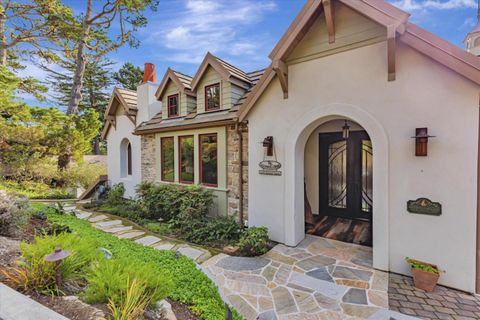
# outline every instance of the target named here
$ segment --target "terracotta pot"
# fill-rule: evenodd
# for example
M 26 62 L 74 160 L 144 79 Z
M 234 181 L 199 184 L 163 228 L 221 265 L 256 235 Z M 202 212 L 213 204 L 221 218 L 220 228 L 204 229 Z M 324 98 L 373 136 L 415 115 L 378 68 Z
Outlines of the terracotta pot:
M 412 272 L 414 284 L 415 287 L 424 290 L 428 292 L 432 292 L 434 289 L 437 283 L 439 278 L 439 274 L 434 273 L 412 268 L 411 270 Z M 431 266 L 435 268 L 438 266 L 426 263 L 424 263 Z

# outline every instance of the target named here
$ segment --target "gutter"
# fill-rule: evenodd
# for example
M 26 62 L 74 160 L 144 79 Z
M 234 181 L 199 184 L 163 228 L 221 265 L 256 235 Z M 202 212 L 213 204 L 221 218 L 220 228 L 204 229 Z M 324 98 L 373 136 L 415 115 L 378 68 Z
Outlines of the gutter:
M 239 217 L 238 221 L 239 225 L 243 228 L 244 224 L 243 201 L 243 137 L 241 123 L 238 122 L 238 119 L 236 119 L 235 128 L 239 142 L 239 175 L 238 179 L 239 191 Z

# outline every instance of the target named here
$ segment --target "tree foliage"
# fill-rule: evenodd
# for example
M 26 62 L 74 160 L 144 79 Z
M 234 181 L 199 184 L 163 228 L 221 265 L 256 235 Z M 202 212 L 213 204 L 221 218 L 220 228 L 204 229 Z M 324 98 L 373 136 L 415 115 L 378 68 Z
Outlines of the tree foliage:
M 63 112 L 55 108 L 41 108 L 31 107 L 15 99 L 14 92 L 20 80 L 5 67 L 0 66 L 0 159 L 2 175 L 14 178 L 18 180 L 27 179 L 35 180 L 35 168 L 45 161 L 51 161 L 53 157 L 59 156 L 67 150 L 75 158 L 79 160 L 84 154 L 90 150 L 90 141 L 97 135 L 101 124 L 98 118 L 98 113 L 92 109 L 87 109 L 82 115 L 67 115 Z
M 140 28 L 146 26 L 147 20 L 143 13 L 146 9 L 156 10 L 158 4 L 158 0 L 102 0 L 98 7 L 94 7 L 93 0 L 86 0 L 86 10 L 81 14 L 81 30 L 80 37 L 74 42 L 75 52 L 75 60 L 76 68 L 73 79 L 73 84 L 67 111 L 68 114 L 75 114 L 79 112 L 79 106 L 81 99 L 86 64 L 89 59 L 97 59 L 127 44 L 132 47 L 138 47 L 139 41 L 135 38 L 134 33 Z
M 131 63 L 127 62 L 127 63 L 123 64 L 121 68 L 116 72 L 114 72 L 112 77 L 116 81 L 117 85 L 123 88 L 131 90 L 136 90 L 138 85 L 143 79 L 143 70 L 139 67 L 136 66 Z

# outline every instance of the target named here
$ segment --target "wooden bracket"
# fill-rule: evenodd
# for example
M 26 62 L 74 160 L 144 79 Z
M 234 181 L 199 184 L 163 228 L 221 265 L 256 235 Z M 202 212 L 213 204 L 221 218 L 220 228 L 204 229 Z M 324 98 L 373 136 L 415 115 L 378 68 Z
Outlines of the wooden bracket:
M 272 64 L 272 67 L 276 74 L 280 82 L 284 96 L 284 100 L 288 98 L 288 66 L 281 60 L 274 60 Z
M 322 0 L 323 7 L 325 15 L 326 22 L 329 38 L 329 42 L 330 44 L 335 42 L 335 36 L 334 15 L 334 10 L 332 0 Z
M 387 47 L 388 69 L 388 81 L 394 81 L 396 77 L 396 27 L 395 25 L 391 25 L 387 27 Z
M 116 117 L 112 115 L 108 115 L 106 119 L 116 130 Z

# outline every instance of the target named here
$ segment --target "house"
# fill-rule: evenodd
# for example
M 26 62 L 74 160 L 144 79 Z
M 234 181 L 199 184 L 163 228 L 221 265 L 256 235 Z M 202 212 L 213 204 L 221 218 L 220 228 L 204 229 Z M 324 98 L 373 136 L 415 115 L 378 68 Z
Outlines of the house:
M 136 110 L 126 102 L 109 111 L 111 127 L 125 131 L 134 151 L 131 183 L 145 180 L 166 183 L 201 184 L 215 192 L 217 213 L 234 215 L 251 226 L 267 225 L 271 239 L 294 247 L 309 233 L 372 246 L 374 268 L 409 275 L 404 258 L 408 256 L 437 264 L 443 271 L 439 283 L 470 292 L 480 291 L 480 257 L 479 210 L 479 105 L 480 59 L 472 54 L 480 51 L 480 28 L 476 27 L 465 39 L 470 54 L 409 22 L 409 14 L 382 0 L 308 0 L 269 56 L 271 63 L 265 70 L 247 73 L 208 53 L 194 77 L 169 69 L 157 89 L 140 103 L 141 91 L 137 91 Z M 109 180 L 122 182 L 122 157 L 128 159 L 128 148 L 122 150 L 122 138 L 111 130 L 107 135 L 110 160 L 120 163 L 109 170 Z M 157 102 L 161 102 L 161 111 L 157 110 Z

